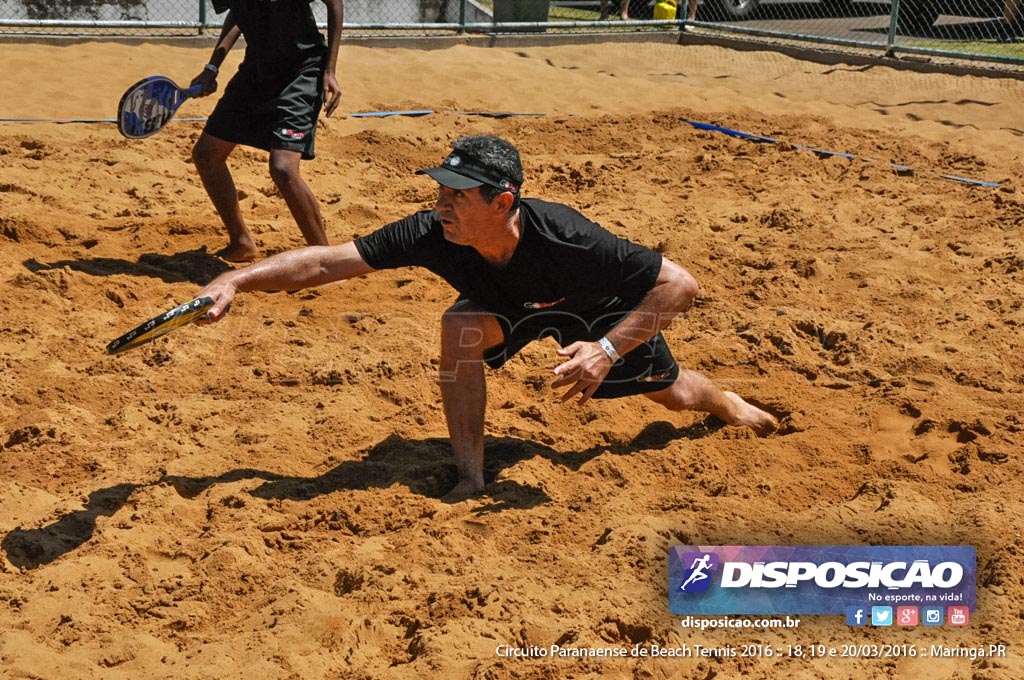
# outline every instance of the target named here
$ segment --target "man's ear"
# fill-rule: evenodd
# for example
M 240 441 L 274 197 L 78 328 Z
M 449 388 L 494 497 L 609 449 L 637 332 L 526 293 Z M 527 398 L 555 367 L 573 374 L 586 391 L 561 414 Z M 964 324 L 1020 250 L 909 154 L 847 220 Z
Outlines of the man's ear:
M 496 196 L 493 203 L 500 212 L 504 213 L 509 212 L 516 196 L 511 192 L 505 191 Z

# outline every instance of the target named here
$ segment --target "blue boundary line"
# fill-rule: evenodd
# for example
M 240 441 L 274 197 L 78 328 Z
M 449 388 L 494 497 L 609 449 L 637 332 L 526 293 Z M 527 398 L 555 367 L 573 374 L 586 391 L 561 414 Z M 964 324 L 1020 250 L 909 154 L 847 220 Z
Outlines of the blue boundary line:
M 745 132 L 713 124 L 703 123 L 698 121 L 686 120 L 686 123 L 697 129 L 720 133 L 746 140 L 761 143 L 780 143 L 777 139 L 769 137 Z M 999 189 L 1000 184 L 995 182 L 939 173 L 928 171 L 932 175 L 942 178 L 967 184 Z M 820 157 L 839 157 L 852 160 L 859 158 L 855 154 L 833 151 L 802 145 L 793 145 L 798 149 L 812 152 Z M 914 172 L 911 167 L 895 163 L 887 162 L 889 166 L 901 172 Z M 862 158 L 862 160 L 869 163 L 886 162 L 868 158 Z
M 385 111 L 378 111 L 360 112 L 348 114 L 349 117 L 356 118 L 372 117 L 376 118 L 402 116 L 407 116 L 414 117 L 427 115 L 435 113 L 433 110 L 426 109 L 422 110 L 407 110 Z
M 688 125 L 700 130 L 714 132 L 753 142 L 778 144 L 780 140 L 770 137 L 741 131 L 723 126 L 691 120 L 684 120 Z M 415 117 L 429 115 L 439 112 L 429 109 L 405 110 L 359 112 L 347 114 L 353 118 L 380 118 L 400 116 L 410 116 Z M 69 123 L 117 123 L 115 118 L 85 119 L 6 118 L 0 118 L 0 123 L 38 123 L 45 122 L 62 124 Z M 539 117 L 548 115 L 544 113 L 518 112 L 497 112 L 449 110 L 440 112 L 460 115 L 498 118 L 513 117 Z M 966 184 L 998 189 L 1001 185 L 997 182 L 927 171 L 930 174 L 941 178 Z M 820 157 L 839 157 L 851 160 L 859 158 L 854 154 L 801 145 L 794 145 L 794 148 L 811 152 Z M 914 172 L 913 168 L 900 164 L 867 158 L 861 158 L 865 163 L 885 163 L 900 172 Z M 176 118 L 175 120 L 186 122 L 204 121 L 208 118 Z
M 359 112 L 348 114 L 350 117 L 357 118 L 405 116 L 415 117 L 437 113 L 446 113 L 458 115 L 496 118 L 519 117 L 540 117 L 548 115 L 544 113 L 499 111 L 495 112 L 481 111 L 449 110 L 437 111 L 425 109 L 423 110 L 404 110 Z

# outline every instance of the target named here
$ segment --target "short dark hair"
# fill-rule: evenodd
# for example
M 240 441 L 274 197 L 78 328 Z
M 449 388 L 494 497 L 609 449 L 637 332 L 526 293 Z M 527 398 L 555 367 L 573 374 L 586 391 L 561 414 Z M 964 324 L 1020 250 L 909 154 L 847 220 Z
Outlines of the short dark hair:
M 452 145 L 453 151 L 473 157 L 482 164 L 495 170 L 501 176 L 512 180 L 521 188 L 523 180 L 523 170 L 519 152 L 511 143 L 495 135 L 473 135 L 457 139 Z M 506 190 L 484 184 L 479 187 L 481 194 L 488 203 Z M 512 211 L 518 210 L 520 197 L 518 189 L 514 194 L 514 201 L 510 209 Z

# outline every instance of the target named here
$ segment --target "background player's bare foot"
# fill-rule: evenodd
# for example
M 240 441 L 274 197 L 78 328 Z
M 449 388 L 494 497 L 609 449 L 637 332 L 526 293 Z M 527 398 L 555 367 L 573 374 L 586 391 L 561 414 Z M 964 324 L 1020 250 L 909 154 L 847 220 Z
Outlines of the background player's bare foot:
M 441 497 L 441 501 L 445 503 L 457 503 L 477 495 L 483 490 L 483 485 L 478 485 L 474 483 L 465 481 L 460 481 L 456 486 L 443 496 Z
M 725 396 L 736 405 L 738 414 L 736 418 L 730 425 L 744 426 L 751 427 L 759 437 L 764 437 L 776 431 L 779 425 L 777 419 L 769 413 L 750 404 L 734 393 L 726 391 Z
M 259 252 L 255 245 L 251 243 L 229 243 L 229 245 L 215 253 L 217 257 L 229 262 L 241 263 L 254 261 L 257 257 Z

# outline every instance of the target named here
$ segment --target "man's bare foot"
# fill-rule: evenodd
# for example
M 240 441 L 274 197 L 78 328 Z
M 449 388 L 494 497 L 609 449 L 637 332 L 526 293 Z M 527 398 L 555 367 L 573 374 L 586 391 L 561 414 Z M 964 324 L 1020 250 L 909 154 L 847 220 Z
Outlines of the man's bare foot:
M 737 407 L 737 416 L 731 425 L 750 427 L 760 437 L 765 437 L 776 431 L 779 426 L 777 419 L 769 413 L 750 404 L 734 393 L 726 391 L 724 395 Z
M 459 481 L 456 486 L 443 496 L 441 497 L 441 501 L 448 504 L 457 503 L 478 495 L 485 485 L 467 481 Z
M 215 253 L 216 256 L 228 262 L 238 263 L 253 262 L 257 257 L 259 252 L 255 245 L 235 244 L 230 244 Z

